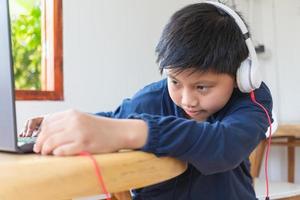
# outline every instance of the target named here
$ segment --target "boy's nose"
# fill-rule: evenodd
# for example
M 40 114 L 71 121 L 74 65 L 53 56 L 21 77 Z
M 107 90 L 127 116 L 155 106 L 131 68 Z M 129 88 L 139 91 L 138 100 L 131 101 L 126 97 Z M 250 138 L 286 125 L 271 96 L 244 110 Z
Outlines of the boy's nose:
M 184 92 L 182 95 L 181 103 L 182 105 L 183 106 L 187 108 L 192 108 L 197 106 L 198 102 L 197 98 L 195 96 L 188 92 Z

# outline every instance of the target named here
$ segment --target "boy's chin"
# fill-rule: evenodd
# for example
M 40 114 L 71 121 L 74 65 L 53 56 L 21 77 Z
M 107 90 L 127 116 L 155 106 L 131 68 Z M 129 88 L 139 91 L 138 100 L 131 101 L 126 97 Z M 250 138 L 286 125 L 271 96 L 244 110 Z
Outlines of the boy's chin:
M 188 115 L 186 116 L 190 119 L 192 119 L 196 121 L 201 122 L 206 121 L 208 117 L 204 116 L 192 116 Z

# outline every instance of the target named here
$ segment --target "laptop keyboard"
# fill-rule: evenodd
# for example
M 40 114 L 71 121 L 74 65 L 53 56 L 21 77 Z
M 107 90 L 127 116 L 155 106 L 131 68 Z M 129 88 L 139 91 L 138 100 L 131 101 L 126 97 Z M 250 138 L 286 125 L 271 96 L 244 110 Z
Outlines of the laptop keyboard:
M 35 143 L 37 137 L 18 137 L 18 146 L 21 146 L 28 143 Z
M 33 147 L 36 141 L 36 138 L 38 137 L 18 137 L 18 146 L 20 151 L 24 153 L 33 153 Z

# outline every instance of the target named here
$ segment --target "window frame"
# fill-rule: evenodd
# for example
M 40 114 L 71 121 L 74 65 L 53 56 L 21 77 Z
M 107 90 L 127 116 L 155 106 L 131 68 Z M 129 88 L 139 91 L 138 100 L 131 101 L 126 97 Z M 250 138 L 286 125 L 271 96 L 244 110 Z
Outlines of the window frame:
M 64 100 L 63 89 L 63 47 L 62 16 L 62 0 L 41 0 L 42 18 L 41 16 L 42 24 L 42 49 L 43 47 L 42 56 L 42 75 L 41 73 L 42 89 L 40 90 L 16 90 L 16 100 Z

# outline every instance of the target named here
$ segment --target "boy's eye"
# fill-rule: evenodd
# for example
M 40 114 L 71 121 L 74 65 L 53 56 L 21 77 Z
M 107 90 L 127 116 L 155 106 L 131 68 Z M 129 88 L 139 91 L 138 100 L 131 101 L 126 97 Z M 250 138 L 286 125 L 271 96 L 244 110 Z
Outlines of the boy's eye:
M 197 89 L 202 92 L 205 92 L 209 89 L 207 88 L 209 87 L 200 85 L 196 87 L 198 88 Z
M 179 83 L 175 80 L 171 80 L 171 83 L 175 85 Z

